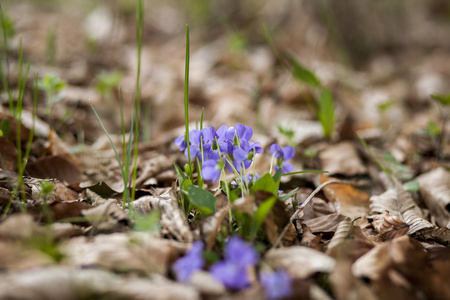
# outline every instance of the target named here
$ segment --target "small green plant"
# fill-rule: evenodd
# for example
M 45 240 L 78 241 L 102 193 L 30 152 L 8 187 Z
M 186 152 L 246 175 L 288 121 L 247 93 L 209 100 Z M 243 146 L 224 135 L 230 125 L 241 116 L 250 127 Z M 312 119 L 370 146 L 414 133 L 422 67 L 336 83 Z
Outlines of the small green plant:
M 438 105 L 442 118 L 442 123 L 440 133 L 438 140 L 436 154 L 438 158 L 442 158 L 443 154 L 443 149 L 446 144 L 446 126 L 450 113 L 450 94 L 442 95 L 438 94 L 434 94 L 430 96 L 434 99 Z
M 278 133 L 279 133 L 285 137 L 286 137 L 287 141 L 288 141 L 288 145 L 295 147 L 296 145 L 294 141 L 295 133 L 295 132 L 293 129 L 288 127 L 284 127 L 280 125 L 277 126 Z
M 324 136 L 329 139 L 334 131 L 335 123 L 335 112 L 334 101 L 332 93 L 325 87 L 323 85 L 317 76 L 310 70 L 303 65 L 291 54 L 286 54 L 285 59 L 279 55 L 274 45 L 269 32 L 265 25 L 263 24 L 263 28 L 264 34 L 268 43 L 278 60 L 283 64 L 285 68 L 290 70 L 294 79 L 309 86 L 313 91 L 318 101 L 316 112 L 318 118 L 322 126 Z
M 113 91 L 114 89 L 118 87 L 119 84 L 123 77 L 123 73 L 117 70 L 115 70 L 111 72 L 101 72 L 97 75 L 96 86 L 96 90 L 101 94 L 104 99 L 108 100 L 112 97 Z
M 50 117 L 52 111 L 53 105 L 57 102 L 61 101 L 65 97 L 61 92 L 66 85 L 66 82 L 54 75 L 45 75 L 38 83 L 38 87 L 45 92 L 46 96 L 46 102 L 47 100 L 45 114 Z
M 51 65 L 55 64 L 56 54 L 56 49 L 57 35 L 57 31 L 55 26 L 53 26 L 48 29 L 47 43 L 46 56 L 46 62 Z

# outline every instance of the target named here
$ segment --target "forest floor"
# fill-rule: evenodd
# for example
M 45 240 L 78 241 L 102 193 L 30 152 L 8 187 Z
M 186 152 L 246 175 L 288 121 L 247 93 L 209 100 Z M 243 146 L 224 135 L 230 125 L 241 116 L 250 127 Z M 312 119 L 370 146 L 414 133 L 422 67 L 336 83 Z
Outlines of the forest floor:
M 181 5 L 178 1 L 6 1 L 2 1 L 2 32 L 0 114 L 0 299 L 393 299 L 450 299 L 450 121 L 450 4 L 446 1 L 373 2 L 356 0 L 342 4 L 323 1 L 187 1 Z M 199 163 L 191 174 L 182 171 L 189 160 L 174 141 L 185 133 L 185 99 L 186 23 L 190 29 L 189 114 L 190 130 L 212 126 L 222 144 L 219 128 L 224 124 L 232 133 L 230 159 L 236 159 L 248 141 L 256 152 L 246 173 L 263 177 L 243 185 L 232 171 L 221 177 L 226 183 L 202 181 Z M 286 165 L 288 159 L 295 172 L 313 170 L 327 173 L 299 173 L 282 176 L 274 171 L 273 162 Z M 230 268 L 215 272 L 234 259 L 247 260 L 245 252 L 257 255 L 237 273 Z M 287 152 L 271 153 L 273 143 L 296 150 L 292 159 Z M 139 28 L 137 3 L 143 3 L 143 26 Z M 231 246 L 237 235 L 242 247 L 235 256 Z M 138 28 L 142 30 L 142 51 L 137 40 Z M 245 134 L 238 133 L 239 124 L 245 125 Z M 197 145 L 192 134 L 191 149 Z

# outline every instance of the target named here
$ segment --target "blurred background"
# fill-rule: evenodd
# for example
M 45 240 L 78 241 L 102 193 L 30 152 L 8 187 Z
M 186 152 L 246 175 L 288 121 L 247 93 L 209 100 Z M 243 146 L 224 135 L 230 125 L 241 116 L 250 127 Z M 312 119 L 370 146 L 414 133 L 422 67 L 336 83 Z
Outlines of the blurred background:
M 337 124 L 335 134 L 339 138 L 353 135 L 354 130 L 379 129 L 379 134 L 386 133 L 385 129 L 410 132 L 426 126 L 427 119 L 438 118 L 438 112 L 429 99 L 431 93 L 449 93 L 450 83 L 450 1 L 388 0 L 301 1 L 297 0 L 250 0 L 240 1 L 218 0 L 157 1 L 145 0 L 141 75 L 142 123 L 142 140 L 158 140 L 185 124 L 183 103 L 186 23 L 190 28 L 190 122 L 198 122 L 203 106 L 205 123 L 218 127 L 223 124 L 231 126 L 238 122 L 253 126 L 255 131 L 268 135 L 277 135 L 280 127 L 295 131 L 295 140 L 299 142 L 322 133 L 317 114 L 317 93 L 292 75 L 292 66 L 286 61 L 286 54 L 290 54 L 316 75 L 333 94 Z M 136 1 L 123 0 L 95 1 L 42 0 L 36 1 L 2 0 L 2 7 L 7 41 L 8 57 L 2 42 L 2 63 L 11 84 L 17 86 L 19 74 L 19 48 L 23 48 L 23 60 L 30 63 L 25 104 L 31 107 L 33 76 L 54 76 L 65 84 L 56 100 L 51 103 L 53 115 L 44 114 L 44 108 L 49 105 L 45 89 L 41 89 L 39 100 L 39 116 L 48 122 L 67 141 L 93 143 L 102 131 L 89 106 L 89 100 L 97 108 L 110 132 L 120 132 L 119 99 L 124 102 L 126 125 L 129 121 L 135 89 L 137 64 L 136 27 Z M 7 99 L 2 92 L 2 107 L 7 108 Z

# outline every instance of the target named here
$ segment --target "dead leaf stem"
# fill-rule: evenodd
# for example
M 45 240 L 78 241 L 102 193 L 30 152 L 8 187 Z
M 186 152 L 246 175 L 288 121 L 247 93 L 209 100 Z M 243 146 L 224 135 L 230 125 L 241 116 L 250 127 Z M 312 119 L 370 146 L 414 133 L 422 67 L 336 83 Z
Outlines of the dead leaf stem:
M 298 206 L 296 210 L 292 216 L 291 217 L 288 223 L 286 224 L 281 233 L 273 245 L 272 248 L 277 248 L 281 241 L 283 237 L 286 233 L 289 227 L 292 223 L 297 217 L 298 215 L 304 208 L 309 202 L 321 189 L 330 184 L 338 183 L 342 183 L 342 181 L 336 180 L 329 180 L 319 185 L 308 197 L 304 202 L 302 205 Z

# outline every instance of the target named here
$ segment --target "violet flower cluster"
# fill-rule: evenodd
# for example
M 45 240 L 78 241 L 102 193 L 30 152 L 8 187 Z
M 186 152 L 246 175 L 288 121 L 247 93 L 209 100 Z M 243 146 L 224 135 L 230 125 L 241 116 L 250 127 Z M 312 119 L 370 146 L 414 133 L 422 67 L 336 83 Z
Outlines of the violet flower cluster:
M 258 255 L 254 248 L 240 237 L 234 236 L 227 241 L 224 251 L 224 259 L 213 264 L 210 268 L 210 274 L 227 288 L 234 290 L 240 290 L 250 286 L 251 282 L 249 275 L 249 269 L 255 266 L 258 261 Z M 196 271 L 203 269 L 205 262 L 202 255 L 203 247 L 202 241 L 196 241 L 184 257 L 180 258 L 174 263 L 173 267 L 177 280 L 183 282 L 187 282 L 192 274 Z M 265 273 L 261 274 L 260 280 L 266 292 L 266 296 L 270 299 L 280 299 L 292 295 L 292 279 L 289 274 L 282 270 L 271 273 Z
M 229 127 L 222 125 L 217 131 L 211 126 L 201 129 L 203 130 L 194 129 L 189 132 L 189 149 L 191 158 L 197 157 L 202 163 L 202 175 L 205 180 L 217 181 L 224 166 L 231 172 L 235 169 L 238 172 L 248 168 L 251 164 L 255 154 L 262 153 L 263 149 L 260 147 L 260 143 L 251 142 L 250 140 L 253 134 L 252 127 L 238 124 L 233 127 Z M 175 140 L 175 144 L 179 146 L 180 150 L 185 152 L 185 155 L 188 156 L 188 149 L 184 134 Z
M 185 135 L 180 136 L 175 140 L 175 144 L 179 147 L 180 151 L 184 151 L 185 155 L 192 159 L 196 157 L 201 160 L 202 166 L 201 174 L 204 179 L 216 182 L 219 178 L 224 167 L 226 167 L 231 173 L 235 170 L 240 173 L 244 170 L 249 168 L 255 155 L 264 152 L 259 143 L 250 141 L 253 135 L 252 127 L 241 124 L 237 124 L 233 127 L 222 126 L 216 130 L 211 126 L 207 127 L 200 130 L 194 129 L 189 132 L 189 148 L 185 139 Z M 270 148 L 271 153 L 276 159 L 275 171 L 281 168 L 283 173 L 288 173 L 294 170 L 293 164 L 286 162 L 294 157 L 295 151 L 293 147 L 289 146 L 282 148 L 277 144 L 273 144 Z

